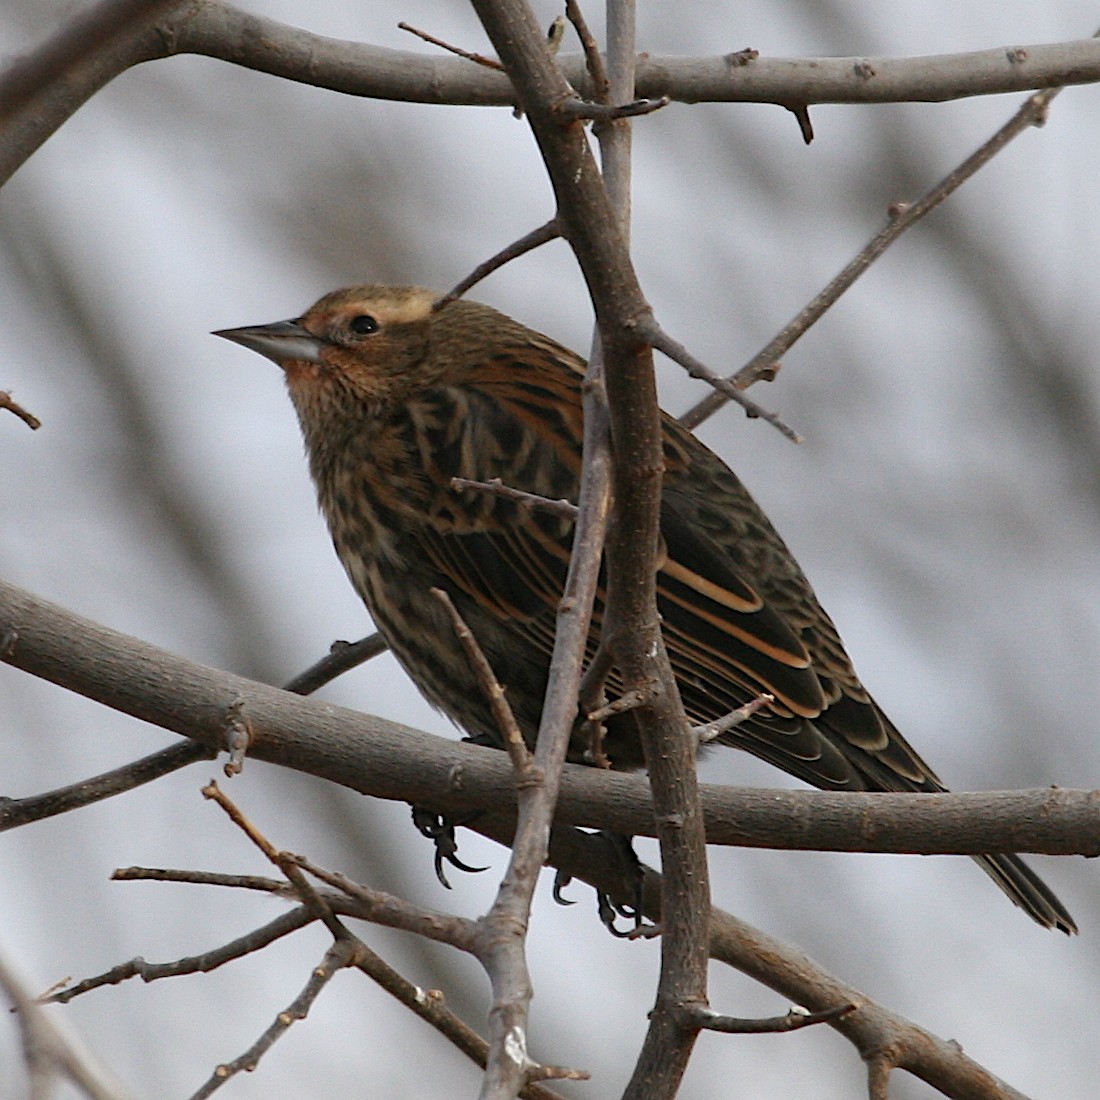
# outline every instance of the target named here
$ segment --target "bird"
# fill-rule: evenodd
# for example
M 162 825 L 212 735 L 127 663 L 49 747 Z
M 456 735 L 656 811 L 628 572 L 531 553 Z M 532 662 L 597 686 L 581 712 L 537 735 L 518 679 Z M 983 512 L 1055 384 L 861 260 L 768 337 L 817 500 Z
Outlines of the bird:
M 511 495 L 451 481 L 501 484 L 549 500 L 576 501 L 581 473 L 583 357 L 487 305 L 464 299 L 444 300 L 425 287 L 368 284 L 332 291 L 294 319 L 215 332 L 279 365 L 302 431 L 311 477 L 339 560 L 393 653 L 427 700 L 479 743 L 503 746 L 488 700 L 455 637 L 452 618 L 431 590 L 442 588 L 472 631 L 502 685 L 524 739 L 533 745 L 546 687 L 557 615 L 571 550 L 573 518 L 562 509 L 529 508 Z M 717 741 L 738 747 L 813 786 L 834 791 L 942 792 L 947 789 L 862 685 L 831 619 L 786 544 L 732 469 L 675 419 L 662 412 L 663 472 L 657 590 L 663 637 L 687 716 L 696 725 L 711 723 L 753 700 L 771 700 Z M 1015 854 L 974 857 L 1007 896 L 1042 926 L 1075 933 L 1075 921 L 1043 881 Z M 634 718 L 628 710 L 605 718 L 604 762 L 624 771 L 645 766 Z M 598 593 L 587 655 L 595 652 L 603 604 Z M 605 685 L 610 699 L 624 689 L 613 667 Z M 569 758 L 586 759 L 580 737 Z

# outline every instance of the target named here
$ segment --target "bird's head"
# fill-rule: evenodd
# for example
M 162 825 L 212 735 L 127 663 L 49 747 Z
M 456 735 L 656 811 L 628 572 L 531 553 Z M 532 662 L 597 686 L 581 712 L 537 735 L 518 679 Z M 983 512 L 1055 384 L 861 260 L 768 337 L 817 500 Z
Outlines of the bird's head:
M 376 407 L 400 399 L 417 386 L 431 383 L 442 367 L 438 356 L 429 355 L 433 340 L 433 328 L 439 315 L 431 310 L 436 294 L 422 287 L 369 285 L 341 289 L 326 295 L 296 319 L 220 331 L 213 333 L 250 349 L 274 361 L 283 369 L 292 398 L 299 405 L 325 399 L 324 394 L 340 394 Z

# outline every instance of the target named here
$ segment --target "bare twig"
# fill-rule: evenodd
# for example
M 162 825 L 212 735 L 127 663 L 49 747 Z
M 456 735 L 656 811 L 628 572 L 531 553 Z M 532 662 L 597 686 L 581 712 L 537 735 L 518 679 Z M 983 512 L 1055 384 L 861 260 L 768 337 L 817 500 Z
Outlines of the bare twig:
M 500 62 L 492 58 L 460 48 L 412 26 L 402 21 L 397 24 L 398 28 L 408 32 L 428 43 L 441 48 L 464 59 L 493 70 L 503 71 L 503 67 Z
M 359 903 L 354 915 L 384 926 L 414 933 L 437 942 L 445 943 L 465 952 L 476 955 L 478 948 L 478 926 L 476 921 L 420 907 L 386 892 L 365 886 L 341 874 L 319 866 L 304 856 L 287 853 L 287 857 L 304 870 Z
M 810 145 L 814 138 L 814 130 L 807 105 L 797 105 L 783 104 L 794 115 L 799 127 L 801 135 L 805 144 Z
M 651 313 L 638 319 L 636 327 L 638 334 L 655 348 L 685 368 L 691 376 L 705 381 L 717 392 L 703 400 L 717 401 L 717 408 L 731 400 L 741 406 L 749 417 L 763 419 L 777 429 L 787 438 L 796 443 L 803 443 L 803 438 L 776 414 L 765 409 L 747 397 L 735 379 L 726 379 L 719 376 L 694 356 L 681 344 L 666 333 L 657 323 Z
M 499 478 L 493 478 L 485 482 L 459 477 L 452 477 L 450 484 L 453 489 L 460 490 L 470 489 L 489 493 L 510 500 L 531 510 L 544 512 L 574 521 L 579 513 L 578 506 L 563 498 L 555 500 L 508 486 Z
M 308 880 L 299 858 L 277 850 L 213 782 L 203 788 L 204 796 L 215 801 L 271 862 L 285 874 L 308 911 L 328 927 L 334 938 L 334 944 L 296 1002 L 282 1014 L 249 1051 L 228 1065 L 220 1067 L 196 1097 L 207 1096 L 216 1089 L 224 1077 L 254 1066 L 256 1061 L 285 1031 L 294 1020 L 302 1018 L 335 970 L 344 967 L 356 967 L 427 1021 L 476 1060 L 484 1055 L 471 1040 L 473 1033 L 448 1012 L 442 1011 L 441 994 L 427 997 L 421 989 L 409 982 L 345 927 L 328 901 Z M 490 935 L 482 935 L 477 946 L 478 956 L 492 978 L 501 979 L 490 964 L 499 943 Z M 531 1078 L 577 1077 L 580 1071 L 530 1064 Z M 471 927 L 455 918 L 458 927 Z
M 477 923 L 424 909 L 380 891 L 368 889 L 342 875 L 330 872 L 299 856 L 283 852 L 279 854 L 280 866 L 292 863 L 337 889 L 341 894 L 324 894 L 324 903 L 332 912 L 423 935 L 476 954 Z M 139 958 L 46 997 L 50 1001 L 64 1002 L 90 990 L 136 977 L 146 981 L 208 971 L 262 948 L 277 939 L 319 919 L 307 906 L 299 905 L 272 922 L 210 952 L 168 963 L 147 963 Z M 419 1015 L 480 1066 L 484 1067 L 488 1043 L 447 1009 L 441 992 L 416 988 L 375 955 L 370 960 L 371 976 L 407 1007 Z M 295 897 L 295 889 L 284 880 L 196 871 L 147 868 L 129 868 L 116 871 L 111 878 L 128 881 L 169 881 L 261 890 L 286 898 Z M 520 1095 L 531 1100 L 559 1100 L 558 1094 L 532 1083 Z M 359 967 L 366 970 L 366 963 L 360 959 Z
M 327 949 L 323 958 L 310 972 L 310 976 L 301 992 L 289 1006 L 279 1012 L 272 1023 L 250 1048 L 231 1062 L 218 1065 L 205 1084 L 192 1095 L 191 1100 L 205 1100 L 236 1074 L 255 1070 L 260 1060 L 296 1021 L 305 1019 L 319 995 L 339 970 L 356 964 L 357 942 L 354 938 L 340 937 Z
M 461 297 L 475 285 L 506 264 L 532 250 L 561 236 L 560 221 L 555 217 L 512 243 L 479 265 L 450 291 L 434 302 L 432 308 L 436 310 Z
M 653 113 L 669 105 L 671 101 L 666 95 L 655 99 L 638 99 L 617 105 L 595 103 L 574 97 L 565 100 L 556 105 L 556 109 L 563 118 L 604 122 L 637 117 Z
M 198 973 L 207 973 L 223 965 L 260 950 L 281 938 L 313 923 L 317 918 L 304 906 L 299 905 L 266 924 L 222 946 L 201 954 L 163 963 L 151 963 L 139 957 L 118 965 L 103 973 L 50 993 L 42 999 L 49 1003 L 66 1003 L 85 993 L 137 977 L 146 982 Z
M 333 643 L 328 654 L 284 685 L 284 690 L 302 695 L 309 695 L 342 674 L 372 659 L 387 649 L 385 639 L 377 632 L 355 642 L 337 641 Z
M 19 799 L 0 800 L 0 831 L 17 827 L 86 806 L 135 788 L 201 760 L 210 760 L 216 758 L 217 750 L 197 741 L 183 741 L 121 767 L 55 790 Z
M 266 857 L 275 866 L 285 875 L 304 904 L 315 916 L 323 922 L 337 941 L 344 939 L 355 940 L 318 893 L 299 866 L 292 860 L 286 858 L 247 817 L 233 801 L 221 791 L 216 782 L 212 781 L 202 788 L 203 796 L 217 804 L 230 819 Z M 358 957 L 352 957 L 346 965 L 358 964 Z M 361 945 L 364 951 L 368 951 L 365 945 Z
M 604 722 L 607 718 L 648 705 L 659 692 L 661 688 L 659 681 L 652 681 L 643 685 L 639 685 L 624 692 L 621 696 L 598 708 L 587 715 L 587 720 L 591 722 L 600 723 Z
M 187 869 L 132 866 L 125 868 L 116 868 L 111 875 L 111 881 L 144 881 L 173 882 L 198 885 L 212 885 L 236 889 L 251 890 L 273 894 L 288 898 L 294 898 L 292 887 L 283 879 L 273 879 L 265 876 L 245 875 Z
M 693 727 L 692 732 L 701 746 L 714 740 L 724 733 L 740 725 L 763 707 L 774 702 L 774 695 L 763 693 L 715 721 Z
M 525 742 L 505 693 L 479 643 L 455 606 L 449 594 L 444 589 L 434 588 L 430 592 L 445 608 L 451 620 L 454 631 L 462 646 L 478 684 L 488 700 L 495 721 L 516 772 L 517 782 L 523 785 L 539 783 L 538 768 L 533 769 L 531 752 Z
M 11 397 L 10 391 L 0 391 L 0 409 L 5 409 L 11 412 L 24 422 L 32 431 L 41 428 L 41 421 Z
M 585 57 L 587 70 L 592 83 L 592 100 L 601 104 L 610 103 L 610 79 L 597 43 L 588 26 L 577 0 L 566 0 L 565 10 L 566 16 L 575 29 Z
M 386 926 L 416 933 L 475 955 L 490 974 L 496 951 L 491 923 L 474 921 L 451 915 L 444 915 L 419 907 L 381 891 L 370 889 L 352 881 L 345 876 L 328 871 L 299 856 L 287 856 L 296 864 L 343 893 L 357 905 L 349 914 Z M 442 994 L 437 991 L 419 991 L 411 1006 L 483 1068 L 488 1065 L 489 1044 L 444 1008 Z M 539 1065 L 532 1062 L 527 1069 L 528 1081 L 518 1094 L 531 1100 L 551 1100 L 557 1095 L 537 1085 L 537 1081 L 556 1079 L 585 1080 L 590 1076 L 585 1072 L 566 1067 Z M 398 976 L 399 988 L 386 988 L 404 1003 L 409 1003 L 407 984 Z
M 894 241 L 947 198 L 1017 136 L 1044 121 L 1051 102 L 1061 89 L 1053 88 L 1030 96 L 1007 123 L 923 196 L 912 204 L 895 204 L 886 223 L 858 254 L 764 347 L 727 381 L 740 392 L 775 368 L 779 360 L 793 345 L 851 286 Z M 696 427 L 725 404 L 727 399 L 737 400 L 729 390 L 721 389 L 702 400 L 680 417 L 680 422 L 690 429 Z
M 817 1012 L 810 1012 L 800 1006 L 795 1006 L 782 1016 L 767 1018 L 741 1018 L 715 1013 L 704 1005 L 696 1004 L 681 1006 L 680 1010 L 686 1026 L 730 1034 L 751 1034 L 786 1033 L 823 1023 L 828 1023 L 857 1010 L 858 1004 L 846 1003 L 837 1007 Z

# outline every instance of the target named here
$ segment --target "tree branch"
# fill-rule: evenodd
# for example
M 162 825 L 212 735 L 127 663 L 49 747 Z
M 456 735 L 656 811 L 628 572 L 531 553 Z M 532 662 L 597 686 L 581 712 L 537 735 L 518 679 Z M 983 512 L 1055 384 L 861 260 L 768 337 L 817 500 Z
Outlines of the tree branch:
M 358 96 L 434 104 L 515 106 L 515 97 L 507 77 L 464 60 L 382 48 L 320 36 L 210 0 L 193 0 L 155 22 L 130 23 L 95 49 L 83 49 L 67 61 L 65 82 L 28 88 L 25 73 L 46 71 L 40 59 L 56 52 L 60 37 L 82 38 L 74 23 L 0 75 L 0 103 L 11 104 L 0 112 L 0 185 L 90 97 L 122 72 L 139 63 L 191 52 L 299 82 Z M 966 97 L 1090 83 L 1100 80 L 1100 42 L 1086 40 L 991 49 L 969 53 L 911 58 L 752 58 L 745 62 L 745 51 L 704 58 L 643 55 L 637 59 L 636 95 L 656 99 L 664 95 L 677 102 L 753 102 L 803 106 L 818 103 L 938 102 Z M 559 56 L 562 71 L 578 93 L 590 94 L 583 54 Z M 104 0 L 79 18 L 94 26 L 108 20 L 127 0 Z
M 692 430 L 732 399 L 744 404 L 736 394 L 760 380 L 773 377 L 780 358 L 805 334 L 899 237 L 942 203 L 1020 134 L 1045 122 L 1049 105 L 1062 89 L 1054 88 L 1031 95 L 1001 128 L 915 202 L 899 204 L 892 208 L 887 222 L 840 272 L 792 318 L 788 324 L 730 378 L 723 380 L 729 389 L 709 394 L 680 417 L 680 423 Z
M 866 1062 L 882 1061 L 885 1067 L 904 1069 L 956 1100 L 1028 1100 L 1023 1094 L 1001 1081 L 965 1054 L 959 1044 L 942 1039 L 868 997 L 865 993 L 836 977 L 798 949 L 776 939 L 715 907 L 710 910 L 709 958 L 727 964 L 815 1014 L 854 1004 L 857 1008 L 825 1022 L 852 1042 Z M 598 889 L 629 901 L 630 884 L 624 884 L 618 859 L 598 837 L 572 830 L 554 830 L 549 851 L 554 865 Z M 644 899 L 646 916 L 659 919 L 661 890 L 660 875 L 647 870 Z M 477 831 L 507 844 L 507 829 L 498 818 L 479 819 Z
M 120 711 L 220 749 L 227 703 L 242 697 L 255 736 L 248 755 L 335 782 L 364 794 L 457 812 L 514 806 L 514 779 L 509 762 L 500 752 L 452 741 L 362 713 L 314 701 L 199 664 L 65 610 L 0 581 L 0 660 Z M 700 791 L 710 844 L 803 850 L 978 854 L 1015 851 L 1100 856 L 1100 792 L 1052 788 L 1024 791 L 933 794 L 836 792 L 738 788 L 705 784 Z M 564 768 L 557 822 L 609 829 L 625 834 L 653 835 L 653 812 L 645 779 L 639 776 L 569 765 Z

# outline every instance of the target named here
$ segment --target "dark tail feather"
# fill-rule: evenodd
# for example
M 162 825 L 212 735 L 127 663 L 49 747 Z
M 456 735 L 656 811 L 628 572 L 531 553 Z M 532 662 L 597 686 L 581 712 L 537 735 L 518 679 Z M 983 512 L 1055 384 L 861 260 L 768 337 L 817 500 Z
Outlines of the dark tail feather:
M 1010 899 L 1040 925 L 1073 934 L 1078 931 L 1075 922 L 1058 899 L 1038 876 L 1016 855 L 1001 854 L 975 857 L 976 861 Z

